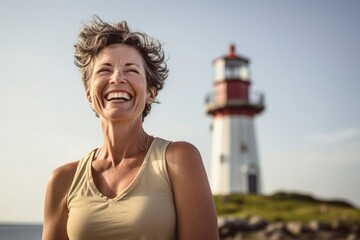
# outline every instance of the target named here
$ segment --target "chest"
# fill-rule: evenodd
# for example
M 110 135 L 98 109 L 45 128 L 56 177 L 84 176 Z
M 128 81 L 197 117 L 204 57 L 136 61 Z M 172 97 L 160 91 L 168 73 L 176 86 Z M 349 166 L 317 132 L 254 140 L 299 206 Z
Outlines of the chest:
M 69 194 L 68 201 L 68 208 L 69 212 L 68 217 L 67 228 L 69 239 L 87 240 L 104 239 L 110 240 L 115 239 L 129 240 L 136 239 L 175 239 L 176 225 L 176 217 L 175 206 L 170 182 L 162 159 L 155 157 L 150 162 L 145 161 L 139 169 L 134 169 L 135 177 L 130 177 L 124 190 L 113 198 L 110 198 L 98 189 L 95 183 L 93 176 L 90 172 L 89 164 L 80 169 L 74 180 L 73 187 Z
M 114 198 L 118 196 L 126 190 L 132 183 L 139 173 L 141 169 L 141 165 L 142 161 L 140 160 L 130 166 L 119 166 L 116 168 L 110 168 L 106 170 L 100 170 L 95 167 L 91 167 L 91 177 L 93 180 L 95 185 L 99 192 L 100 192 L 105 196 L 109 198 Z
M 176 226 L 176 216 L 174 203 L 172 197 L 167 192 L 157 191 L 153 194 L 143 194 L 138 191 L 133 191 L 133 194 L 129 194 L 118 200 L 105 200 L 89 193 L 79 196 L 72 200 L 71 207 L 69 213 L 67 228 L 70 239 L 82 239 L 86 240 L 101 239 L 174 239 Z

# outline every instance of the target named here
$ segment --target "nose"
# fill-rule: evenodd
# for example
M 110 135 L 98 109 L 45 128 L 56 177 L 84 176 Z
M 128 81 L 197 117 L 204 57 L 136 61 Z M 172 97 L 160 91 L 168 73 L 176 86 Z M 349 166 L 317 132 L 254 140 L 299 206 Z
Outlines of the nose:
M 112 75 L 110 81 L 110 83 L 115 84 L 126 83 L 126 80 L 124 74 L 121 73 L 121 71 L 115 71 Z

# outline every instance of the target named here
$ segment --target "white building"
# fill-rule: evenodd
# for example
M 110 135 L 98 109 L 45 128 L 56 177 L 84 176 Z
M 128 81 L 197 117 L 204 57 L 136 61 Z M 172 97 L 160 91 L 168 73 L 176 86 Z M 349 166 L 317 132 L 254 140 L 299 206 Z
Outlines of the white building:
M 254 117 L 264 110 L 263 94 L 255 95 L 250 94 L 250 87 L 251 83 L 249 67 L 249 59 L 235 54 L 235 46 L 231 45 L 226 56 L 215 59 L 213 63 L 215 76 L 214 77 L 214 93 L 207 97 L 205 108 L 206 113 L 212 116 L 212 125 L 211 123 L 212 137 L 211 172 L 211 186 L 214 194 L 247 193 L 261 193 L 260 178 L 260 168 L 258 159 L 254 121 Z

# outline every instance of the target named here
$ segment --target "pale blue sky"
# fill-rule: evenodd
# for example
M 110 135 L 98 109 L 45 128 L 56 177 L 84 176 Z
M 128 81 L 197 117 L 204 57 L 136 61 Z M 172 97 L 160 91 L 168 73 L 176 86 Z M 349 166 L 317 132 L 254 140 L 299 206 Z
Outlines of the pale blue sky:
M 355 0 L 251 1 L 230 0 L 224 1 L 76 1 L 34 1 L 0 0 L 0 74 L 1 133 L 0 204 L 0 222 L 42 222 L 43 200 L 46 183 L 52 169 L 67 162 L 77 160 L 101 143 L 100 127 L 86 100 L 78 71 L 73 63 L 73 45 L 80 27 L 95 14 L 107 21 L 116 22 L 125 18 L 133 30 L 144 31 L 164 43 L 165 50 L 169 57 L 170 76 L 163 91 L 159 95 L 160 105 L 155 106 L 145 122 L 145 128 L 151 134 L 173 140 L 187 140 L 199 147 L 208 172 L 210 163 L 210 118 L 203 113 L 204 98 L 212 89 L 212 60 L 226 53 L 229 43 L 235 43 L 238 53 L 251 58 L 252 90 L 264 92 L 267 108 L 265 112 L 255 119 L 264 193 L 269 194 L 279 190 L 296 191 L 308 193 L 320 198 L 335 198 L 345 199 L 360 206 L 360 46 L 360 2 Z

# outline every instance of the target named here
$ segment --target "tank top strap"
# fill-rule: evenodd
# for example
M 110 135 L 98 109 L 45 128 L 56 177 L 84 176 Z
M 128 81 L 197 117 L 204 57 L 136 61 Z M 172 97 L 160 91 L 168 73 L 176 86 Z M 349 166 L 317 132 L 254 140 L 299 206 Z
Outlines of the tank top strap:
M 159 176 L 170 189 L 172 189 L 171 183 L 167 168 L 166 159 L 166 151 L 167 147 L 173 142 L 157 137 L 154 140 L 154 144 L 153 148 L 148 150 L 151 150 L 149 158 L 152 168 L 155 173 L 155 175 Z
M 67 205 L 68 207 L 71 198 L 75 192 L 79 189 L 86 179 L 87 164 L 88 162 L 93 160 L 94 158 L 94 156 L 97 152 L 98 148 L 96 148 L 89 153 L 79 161 L 77 166 L 75 174 L 68 192 L 66 197 Z

